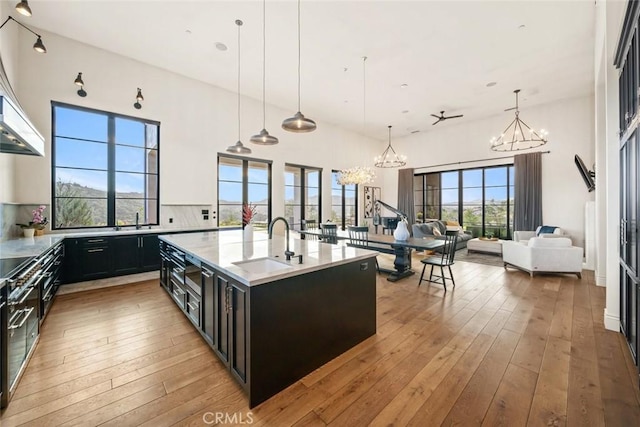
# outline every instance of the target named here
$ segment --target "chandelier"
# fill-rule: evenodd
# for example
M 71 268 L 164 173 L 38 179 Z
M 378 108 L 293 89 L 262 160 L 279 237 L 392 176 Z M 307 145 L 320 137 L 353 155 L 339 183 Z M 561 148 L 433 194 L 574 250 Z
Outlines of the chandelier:
M 371 168 L 367 167 L 354 167 L 352 168 L 344 169 L 339 172 L 337 179 L 337 183 L 340 185 L 350 185 L 369 184 L 374 182 L 375 176 L 375 172 Z
M 389 140 L 388 145 L 384 152 L 379 156 L 375 157 L 374 162 L 374 166 L 382 168 L 391 168 L 400 167 L 406 165 L 406 156 L 397 154 L 391 145 L 391 125 L 389 125 Z
M 544 145 L 548 141 L 546 137 L 548 133 L 543 129 L 538 132 L 532 129 L 523 121 L 519 117 L 518 95 L 520 91 L 519 89 L 514 91 L 516 97 L 515 118 L 503 132 L 499 137 L 493 137 L 490 142 L 492 151 L 515 151 L 524 150 Z

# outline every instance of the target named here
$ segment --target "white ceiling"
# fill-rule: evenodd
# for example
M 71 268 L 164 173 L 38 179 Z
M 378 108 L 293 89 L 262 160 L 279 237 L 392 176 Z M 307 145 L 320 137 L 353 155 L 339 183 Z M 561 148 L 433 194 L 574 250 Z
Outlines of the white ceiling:
M 382 140 L 387 138 L 387 125 L 394 125 L 393 134 L 396 138 L 413 130 L 428 131 L 433 129 L 430 114 L 445 110 L 447 115 L 464 114 L 464 118 L 438 123 L 438 127 L 498 114 L 515 103 L 513 89 L 522 88 L 520 109 L 565 98 L 592 93 L 595 8 L 594 0 L 559 1 L 343 1 L 304 0 L 301 5 L 302 51 L 302 113 L 320 123 L 327 122 Z M 27 24 L 233 91 L 237 88 L 237 17 L 245 22 L 241 32 L 242 94 L 262 100 L 262 1 L 81 1 L 31 0 L 33 16 L 28 19 L 12 11 L 12 15 Z M 268 1 L 266 7 L 267 41 L 267 102 L 295 113 L 297 100 L 296 71 L 297 64 L 296 1 Z M 366 126 L 363 126 L 363 58 L 366 54 Z M 225 53 L 215 48 L 216 41 L 229 46 Z M 486 87 L 487 82 L 498 82 L 494 87 Z

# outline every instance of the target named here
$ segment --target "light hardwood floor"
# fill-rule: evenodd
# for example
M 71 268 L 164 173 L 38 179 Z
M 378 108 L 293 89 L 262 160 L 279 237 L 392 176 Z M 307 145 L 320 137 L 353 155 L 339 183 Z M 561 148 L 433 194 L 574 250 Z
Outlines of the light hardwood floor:
M 11 404 L 0 416 L 0 426 L 96 425 L 123 426 L 205 425 L 202 418 L 230 422 L 235 420 L 262 426 L 473 425 L 497 426 L 594 425 L 625 426 L 640 425 L 640 398 L 637 375 L 622 336 L 603 328 L 604 288 L 596 287 L 588 271 L 580 281 L 574 276 L 547 275 L 531 279 L 523 272 L 459 261 L 453 266 L 457 287 L 444 293 L 440 285 L 417 285 L 417 275 L 393 284 L 378 275 L 377 286 L 378 334 L 318 369 L 266 402 L 249 411 L 246 397 L 177 307 L 155 281 L 58 296 L 42 329 L 40 342 Z

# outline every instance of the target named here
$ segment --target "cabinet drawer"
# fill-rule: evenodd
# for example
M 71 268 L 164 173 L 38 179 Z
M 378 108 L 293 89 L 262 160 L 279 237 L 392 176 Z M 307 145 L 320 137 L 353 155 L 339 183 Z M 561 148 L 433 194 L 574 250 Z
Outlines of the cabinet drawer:
M 81 245 L 85 246 L 100 245 L 105 245 L 109 242 L 107 237 L 93 237 L 91 238 L 82 238 L 80 241 Z
M 181 309 L 185 310 L 186 304 L 186 292 L 183 288 L 183 285 L 174 280 L 173 276 L 171 279 L 171 294 L 173 299 L 174 299 Z
M 191 320 L 196 326 L 200 327 L 201 323 L 200 299 L 198 298 L 190 292 L 186 293 L 187 298 L 185 310 L 187 314 Z

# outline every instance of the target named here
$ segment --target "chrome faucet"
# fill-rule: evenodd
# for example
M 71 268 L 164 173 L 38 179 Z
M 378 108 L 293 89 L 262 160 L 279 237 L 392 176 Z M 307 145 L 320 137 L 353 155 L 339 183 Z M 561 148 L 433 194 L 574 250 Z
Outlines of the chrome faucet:
M 290 227 L 288 221 L 283 217 L 275 217 L 270 223 L 268 227 L 268 233 L 269 239 L 272 239 L 273 233 L 273 227 L 276 222 L 280 220 L 284 222 L 286 229 L 286 249 L 284 253 L 287 261 L 291 260 L 291 257 L 296 254 L 292 251 L 290 251 L 289 243 L 290 231 Z
M 141 226 L 139 224 L 139 212 L 136 212 L 136 222 L 135 227 L 136 225 L 136 230 L 142 229 L 141 228 Z

